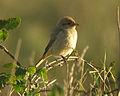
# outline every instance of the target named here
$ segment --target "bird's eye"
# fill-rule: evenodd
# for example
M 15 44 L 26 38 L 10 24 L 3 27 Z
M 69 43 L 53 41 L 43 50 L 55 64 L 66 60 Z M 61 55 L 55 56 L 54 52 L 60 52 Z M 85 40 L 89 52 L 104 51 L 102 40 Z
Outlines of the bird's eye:
M 70 21 L 69 23 L 66 24 L 71 25 Z
M 63 25 L 71 25 L 73 23 L 69 22 L 67 23 L 63 23 Z

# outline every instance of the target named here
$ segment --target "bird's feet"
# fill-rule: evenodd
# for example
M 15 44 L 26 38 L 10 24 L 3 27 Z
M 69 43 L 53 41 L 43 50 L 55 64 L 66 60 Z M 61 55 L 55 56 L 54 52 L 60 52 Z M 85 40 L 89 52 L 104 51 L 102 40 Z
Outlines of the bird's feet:
M 67 59 L 69 59 L 61 55 L 62 58 L 65 63 L 67 63 Z
M 78 52 L 75 48 L 73 51 L 74 56 L 78 57 Z

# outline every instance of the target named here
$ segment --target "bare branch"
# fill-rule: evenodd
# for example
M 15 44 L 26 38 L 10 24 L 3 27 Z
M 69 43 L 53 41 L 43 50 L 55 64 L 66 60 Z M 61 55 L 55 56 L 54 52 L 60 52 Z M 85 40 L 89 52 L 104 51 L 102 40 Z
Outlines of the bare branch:
M 119 17 L 120 19 L 120 12 L 119 14 L 120 9 L 119 11 L 119 7 L 118 5 L 117 14 L 117 21 L 118 31 L 120 34 L 120 22 Z
M 13 54 L 9 52 L 7 48 L 4 46 L 0 45 L 0 49 L 1 49 L 14 60 L 15 60 L 17 65 L 21 67 L 22 67 L 22 66 L 18 60 L 17 60 Z

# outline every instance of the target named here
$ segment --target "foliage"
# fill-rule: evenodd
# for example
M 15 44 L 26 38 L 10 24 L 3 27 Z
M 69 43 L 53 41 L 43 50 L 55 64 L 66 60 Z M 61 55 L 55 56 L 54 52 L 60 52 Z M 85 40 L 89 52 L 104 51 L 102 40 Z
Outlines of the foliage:
M 24 90 L 26 86 L 25 82 L 21 81 L 22 80 L 17 80 L 15 84 L 13 84 L 13 88 L 15 91 L 16 92 L 20 92 Z
M 38 76 L 39 76 L 44 79 L 42 80 L 45 82 L 47 82 L 47 70 L 45 68 L 40 68 L 37 72 Z
M 2 20 L 1 18 L 0 23 L 0 40 L 3 42 L 7 39 L 8 35 L 8 31 L 11 30 L 12 30 L 18 27 L 21 21 L 21 19 L 19 18 L 9 18 L 5 20 Z
M 4 30 L 0 30 L 0 39 L 3 43 L 7 38 L 8 36 L 8 32 Z
M 2 20 L 1 18 L 0 23 L 0 30 L 4 29 L 8 31 L 11 30 L 12 30 L 18 27 L 21 21 L 21 19 L 19 18 L 9 18 L 5 20 Z
M 10 69 L 15 68 L 15 65 L 11 63 L 7 63 L 6 65 L 5 63 L 3 67 Z
M 36 67 L 32 66 L 31 66 L 27 68 L 27 72 L 31 74 L 32 74 L 36 73 Z
M 26 69 L 24 68 L 19 67 L 17 68 L 16 69 L 15 75 L 17 80 L 23 80 L 25 77 L 26 73 Z
M 0 73 L 0 89 L 5 87 L 10 81 L 11 74 L 7 73 Z

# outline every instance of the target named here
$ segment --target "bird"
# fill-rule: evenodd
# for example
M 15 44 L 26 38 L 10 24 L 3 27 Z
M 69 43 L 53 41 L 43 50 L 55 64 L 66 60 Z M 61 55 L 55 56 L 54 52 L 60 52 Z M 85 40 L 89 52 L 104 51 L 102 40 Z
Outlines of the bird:
M 69 16 L 65 16 L 59 20 L 56 25 L 55 29 L 51 32 L 50 39 L 46 47 L 41 59 L 37 62 L 35 66 L 38 67 L 39 67 L 41 63 L 49 57 L 51 56 L 62 57 L 60 56 L 65 57 L 71 54 L 76 47 L 77 41 L 78 36 L 76 28 L 79 24 L 71 17 Z

